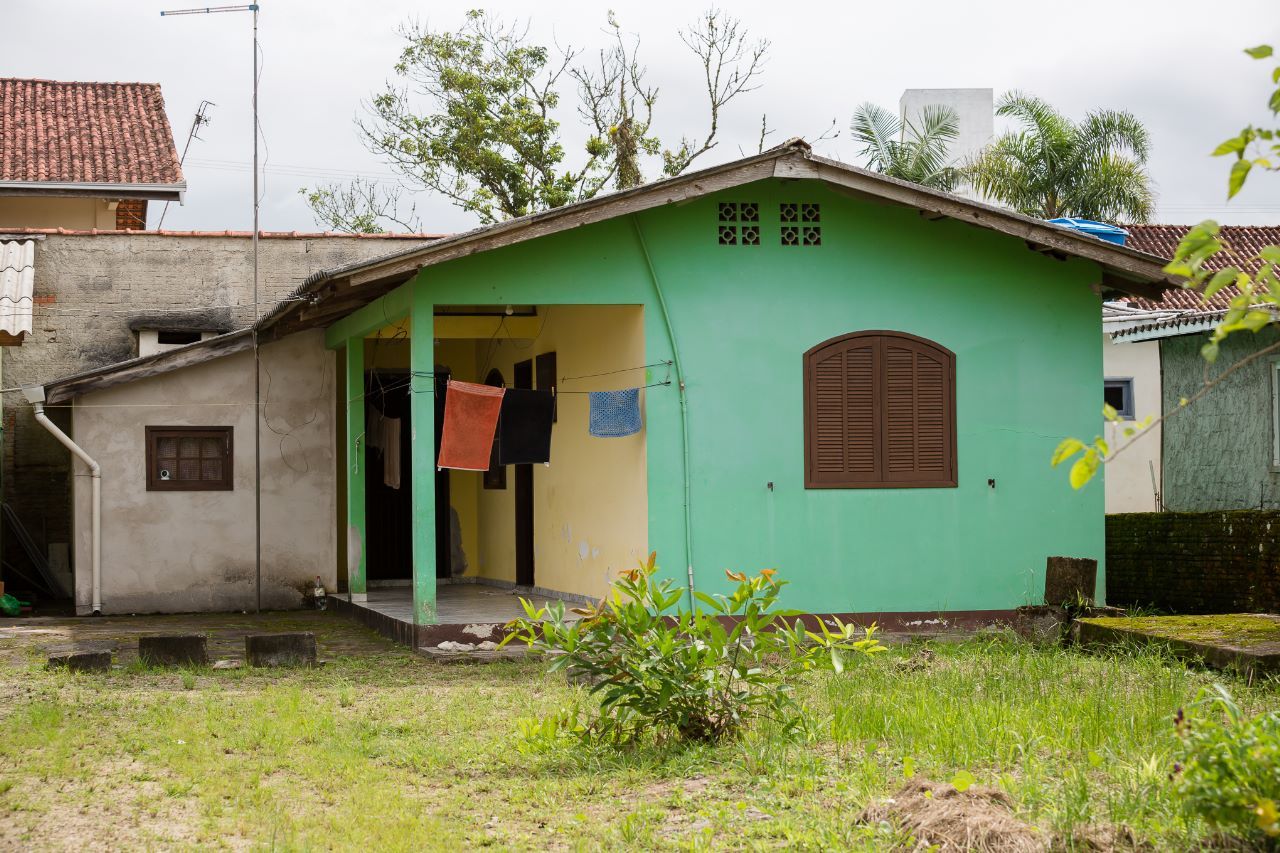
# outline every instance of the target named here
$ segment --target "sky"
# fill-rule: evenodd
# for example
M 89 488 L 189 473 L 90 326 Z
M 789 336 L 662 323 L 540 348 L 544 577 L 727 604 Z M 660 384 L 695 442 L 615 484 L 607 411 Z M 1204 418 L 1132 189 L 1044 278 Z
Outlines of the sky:
M 724 7 L 772 46 L 760 88 L 728 106 L 717 147 L 698 163 L 705 166 L 754 152 L 763 114 L 777 143 L 793 135 L 816 139 L 834 123 L 838 133 L 814 144 L 818 153 L 855 163 L 859 157 L 846 129 L 857 104 L 871 100 L 894 110 L 905 88 L 986 87 L 1034 92 L 1076 119 L 1094 107 L 1129 110 L 1146 124 L 1154 140 L 1149 166 L 1158 193 L 1158 221 L 1179 224 L 1211 217 L 1230 224 L 1273 224 L 1280 221 L 1280 180 L 1257 175 L 1229 205 L 1226 200 L 1226 160 L 1208 156 L 1216 144 L 1249 123 L 1265 123 L 1271 63 L 1248 59 L 1241 49 L 1261 42 L 1280 44 L 1280 20 L 1273 0 L 1243 0 L 1217 15 L 1188 0 L 1078 0 L 1071 4 L 921 0 L 910 4 L 735 2 Z M 169 207 L 165 229 L 248 229 L 252 223 L 251 158 L 252 16 L 246 13 L 160 17 L 161 9 L 184 8 L 190 0 L 2 0 L 6 32 L 0 75 L 65 80 L 160 82 L 180 152 L 200 101 L 211 100 L 210 123 L 191 144 L 184 169 L 189 187 L 184 204 Z M 315 230 L 316 224 L 299 190 L 361 175 L 395 184 L 394 172 L 360 144 L 354 124 L 364 102 L 388 80 L 402 44 L 398 26 L 415 19 L 437 29 L 456 29 L 478 2 L 262 0 L 259 22 L 262 61 L 260 111 L 265 167 L 260 226 L 267 230 Z M 676 34 L 702 7 L 668 0 L 534 3 L 492 2 L 483 7 L 509 21 L 527 21 L 532 41 L 596 51 L 606 43 L 605 15 L 611 7 L 625 30 L 642 37 L 641 57 L 660 92 L 654 129 L 666 140 L 703 132 L 706 116 L 698 66 Z M 441 199 L 422 192 L 412 198 L 426 231 L 445 232 L 474 227 L 476 219 Z M 570 108 L 562 116 L 565 145 L 576 158 L 585 134 Z M 148 225 L 158 224 L 155 203 Z

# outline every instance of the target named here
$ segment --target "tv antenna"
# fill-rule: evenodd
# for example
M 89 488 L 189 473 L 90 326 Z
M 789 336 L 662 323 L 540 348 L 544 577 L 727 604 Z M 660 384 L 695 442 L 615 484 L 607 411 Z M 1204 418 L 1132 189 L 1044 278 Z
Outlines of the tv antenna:
M 253 320 L 251 331 L 255 378 L 254 386 L 255 514 L 256 612 L 260 612 L 262 604 L 261 445 L 261 374 L 258 327 L 259 313 L 259 118 L 258 102 L 259 88 L 259 57 L 258 24 L 259 3 L 195 8 L 161 11 L 161 16 L 195 15 L 240 12 L 252 12 L 253 62 L 253 93 L 252 97 L 253 157 L 252 201 L 253 217 L 252 243 L 253 271 Z
M 218 106 L 209 100 L 202 100 L 198 107 L 186 142 L 180 158 L 180 166 L 183 165 L 193 139 L 202 139 L 198 135 L 200 128 L 210 123 L 211 119 L 206 114 L 209 107 Z M 156 229 L 161 230 L 170 202 L 166 200 Z

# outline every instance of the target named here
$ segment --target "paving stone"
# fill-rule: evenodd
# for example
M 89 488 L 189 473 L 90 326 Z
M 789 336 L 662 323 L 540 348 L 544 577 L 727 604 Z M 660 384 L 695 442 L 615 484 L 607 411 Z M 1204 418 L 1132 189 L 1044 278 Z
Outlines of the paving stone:
M 251 634 L 245 636 L 245 656 L 249 665 L 259 667 L 313 666 L 317 665 L 317 652 L 315 635 L 309 632 L 265 634 Z
M 52 655 L 48 659 L 47 668 L 65 668 L 73 672 L 105 672 L 110 669 L 112 662 L 112 651 L 77 651 Z
M 171 635 L 157 635 L 138 637 L 138 655 L 142 663 L 153 666 L 203 666 L 208 664 L 207 636 L 203 634 L 175 634 Z

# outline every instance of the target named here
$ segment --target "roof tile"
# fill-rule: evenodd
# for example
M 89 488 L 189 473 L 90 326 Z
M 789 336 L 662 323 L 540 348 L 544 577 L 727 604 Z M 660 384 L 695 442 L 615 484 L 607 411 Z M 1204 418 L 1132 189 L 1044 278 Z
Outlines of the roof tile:
M 27 182 L 149 184 L 179 184 L 184 180 L 159 84 L 146 83 L 64 82 L 32 79 L 0 78 L 0 181 Z
M 1197 291 L 1186 289 L 1171 289 L 1165 291 L 1161 300 L 1130 297 L 1125 300 L 1129 305 L 1150 310 L 1225 310 L 1239 291 L 1232 286 L 1219 291 L 1205 304 Z M 1126 246 L 1161 257 L 1172 258 L 1183 236 L 1189 231 L 1191 226 L 1179 225 L 1125 225 L 1129 235 Z M 1253 257 L 1266 245 L 1280 245 L 1280 226 L 1227 226 L 1221 228 L 1220 237 L 1239 259 Z M 1234 263 L 1239 267 L 1245 266 L 1227 252 L 1222 252 L 1205 262 L 1207 269 L 1216 270 Z

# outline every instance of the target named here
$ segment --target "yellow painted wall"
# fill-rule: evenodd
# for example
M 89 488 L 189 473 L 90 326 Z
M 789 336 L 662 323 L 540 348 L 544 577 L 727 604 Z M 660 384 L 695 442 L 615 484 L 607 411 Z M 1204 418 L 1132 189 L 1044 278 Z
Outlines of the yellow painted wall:
M 55 228 L 60 227 L 74 230 L 115 229 L 115 212 L 104 199 L 73 197 L 34 197 L 0 196 L 0 228 Z
M 534 466 L 535 584 L 555 591 L 601 596 L 616 573 L 633 566 L 648 551 L 647 472 L 645 431 L 626 438 L 595 439 L 588 434 L 588 395 L 566 392 L 558 397 L 559 419 L 553 430 L 551 466 Z M 554 350 L 557 354 L 557 371 L 561 377 L 631 368 L 646 363 L 641 306 L 556 306 L 539 307 L 544 323 L 536 339 L 477 341 L 476 376 L 482 378 L 488 367 L 497 367 L 510 387 L 514 363 Z M 514 471 L 509 469 L 507 490 L 479 490 L 479 575 L 491 578 L 514 581 Z M 610 390 L 646 384 L 644 369 L 630 372 L 562 383 L 562 391 Z

